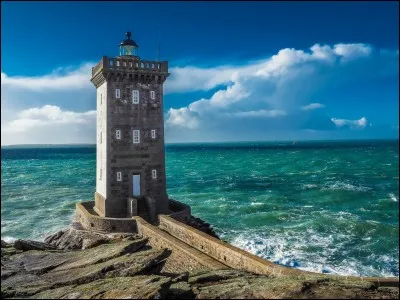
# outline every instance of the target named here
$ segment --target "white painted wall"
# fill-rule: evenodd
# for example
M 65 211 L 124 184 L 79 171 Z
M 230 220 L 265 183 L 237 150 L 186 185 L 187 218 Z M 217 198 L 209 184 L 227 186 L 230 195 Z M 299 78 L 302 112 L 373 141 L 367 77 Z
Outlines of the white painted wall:
M 107 111 L 107 82 L 105 82 L 97 88 L 97 115 L 96 132 L 97 136 L 96 143 L 97 147 L 96 148 L 96 192 L 107 198 L 107 171 L 106 167 L 107 157 L 107 117 L 106 119 Z M 102 143 L 100 143 L 100 134 L 102 134 Z M 102 96 L 102 102 L 101 99 L 101 94 Z M 102 174 L 100 174 L 100 169 L 101 171 Z

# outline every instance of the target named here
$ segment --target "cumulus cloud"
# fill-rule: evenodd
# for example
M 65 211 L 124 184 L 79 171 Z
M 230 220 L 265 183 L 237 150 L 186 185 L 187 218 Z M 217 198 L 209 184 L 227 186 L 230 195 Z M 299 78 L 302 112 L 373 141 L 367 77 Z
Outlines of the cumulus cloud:
M 51 73 L 41 76 L 36 76 L 32 77 L 28 76 L 9 76 L 2 72 L 1 75 L 1 86 L 19 88 L 38 91 L 43 90 L 78 89 L 85 88 L 92 85 L 89 80 L 91 76 L 91 67 L 95 65 L 94 63 L 86 63 L 77 69 L 72 69 L 71 67 L 63 68 L 58 68 Z
M 333 107 L 325 100 L 340 90 L 342 85 L 350 85 L 355 81 L 361 82 L 365 79 L 372 83 L 374 78 L 393 75 L 398 76 L 398 51 L 378 50 L 367 44 L 347 44 L 325 45 L 315 44 L 308 50 L 286 48 L 267 58 L 239 65 L 225 65 L 206 68 L 191 66 L 170 68 L 171 75 L 165 83 L 165 93 L 185 97 L 188 92 L 203 92 L 203 97 L 185 106 L 180 106 L 176 101 L 166 113 L 165 121 L 167 142 L 190 140 L 194 141 L 217 140 L 275 139 L 284 136 L 298 136 L 301 131 L 316 138 L 321 132 L 342 129 L 363 129 L 368 127 L 367 115 L 359 120 L 352 120 L 332 118 L 324 107 Z M 9 76 L 5 73 L 1 72 L 2 144 L 35 143 L 62 143 L 95 142 L 95 88 L 90 82 L 91 68 L 96 63 L 86 63 L 76 68 L 59 68 L 48 74 L 40 76 Z M 324 99 L 324 103 L 313 102 L 313 99 Z M 354 119 L 361 117 L 355 114 Z
M 247 128 L 246 135 L 252 135 L 258 127 L 262 127 L 261 135 L 265 136 L 267 131 L 292 130 L 333 130 L 339 127 L 353 129 L 360 129 L 365 128 L 367 123 L 366 118 L 353 121 L 332 118 L 325 113 L 317 112 L 326 105 L 319 103 L 310 103 L 310 99 L 318 95 L 323 95 L 328 88 L 334 89 L 358 80 L 369 80 L 375 77 L 398 74 L 398 53 L 393 51 L 377 51 L 369 45 L 363 44 L 337 44 L 332 46 L 315 44 L 307 51 L 288 48 L 280 50 L 277 54 L 263 60 L 240 66 L 223 66 L 205 69 L 189 67 L 175 68 L 172 72 L 177 72 L 180 76 L 172 77 L 168 84 L 174 92 L 180 92 L 218 88 L 210 97 L 197 100 L 186 106 L 178 108 L 171 108 L 166 114 L 166 131 L 170 136 L 177 137 L 176 131 L 189 137 L 191 131 L 198 134 L 201 128 L 205 132 L 218 131 L 227 135 L 226 129 L 228 125 L 233 129 L 242 132 Z M 179 78 L 183 73 L 186 79 L 178 84 Z M 234 125 L 240 124 L 241 129 Z M 209 78 L 207 74 L 213 74 Z
M 94 122 L 96 117 L 96 111 L 94 110 L 82 113 L 69 111 L 64 111 L 58 106 L 47 105 L 37 108 L 32 108 L 18 112 L 17 119 L 13 120 L 2 127 L 2 133 L 17 132 L 24 132 L 34 130 L 38 127 L 55 126 L 62 124 L 68 125 L 77 124 L 89 124 Z
M 353 120 L 341 119 L 333 118 L 331 119 L 334 124 L 338 127 L 347 127 L 359 129 L 365 128 L 369 123 L 365 117 L 363 117 L 357 120 Z
M 260 110 L 256 111 L 242 111 L 233 113 L 230 115 L 241 117 L 274 117 L 285 116 L 286 114 L 286 112 L 281 110 Z
M 303 110 L 311 110 L 325 107 L 325 105 L 320 103 L 313 103 L 306 105 L 301 108 Z
M 1 144 L 48 143 L 82 143 L 95 141 L 95 89 L 90 80 L 92 63 L 86 63 L 74 68 L 70 67 L 58 68 L 48 74 L 37 76 L 8 76 L 5 72 L 1 73 Z
M 84 143 L 95 141 L 95 132 L 96 112 L 95 110 L 84 112 L 63 111 L 59 106 L 46 105 L 45 106 L 23 110 L 17 114 L 17 118 L 3 125 L 1 129 L 2 139 L 2 144 L 12 144 L 16 142 L 8 142 L 11 140 L 21 141 L 23 143 Z

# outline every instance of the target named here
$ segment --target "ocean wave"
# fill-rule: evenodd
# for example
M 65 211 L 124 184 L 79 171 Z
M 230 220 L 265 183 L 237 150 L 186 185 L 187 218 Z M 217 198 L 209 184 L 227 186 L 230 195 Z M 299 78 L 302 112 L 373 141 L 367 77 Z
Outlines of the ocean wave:
M 17 240 L 18 239 L 10 236 L 5 236 L 0 238 L 5 241 L 7 243 L 11 243 Z
M 389 196 L 392 201 L 397 202 L 398 202 L 398 198 L 396 198 L 396 197 L 393 193 L 389 193 Z
M 250 205 L 253 206 L 263 205 L 265 203 L 259 202 L 251 202 Z
M 303 184 L 302 187 L 302 189 L 310 189 L 315 188 L 318 186 L 315 184 Z
M 288 227 L 284 231 L 280 232 L 264 233 L 259 232 L 241 233 L 237 232 L 231 242 L 235 246 L 248 251 L 253 254 L 281 265 L 292 267 L 311 272 L 335 274 L 345 276 L 374 276 L 397 277 L 396 265 L 398 269 L 398 258 L 387 255 L 370 255 L 367 261 L 378 261 L 380 267 L 375 267 L 371 264 L 363 265 L 363 261 L 353 257 L 348 257 L 346 246 L 354 237 L 347 234 L 329 234 L 325 235 L 310 228 L 305 230 L 289 232 Z M 338 256 L 344 257 L 341 259 L 331 259 Z M 372 239 L 365 239 L 366 243 Z
M 342 190 L 351 191 L 366 192 L 372 190 L 371 188 L 360 185 L 356 185 L 358 186 L 349 183 L 338 181 L 337 181 L 333 183 L 327 183 L 323 186 L 321 190 Z

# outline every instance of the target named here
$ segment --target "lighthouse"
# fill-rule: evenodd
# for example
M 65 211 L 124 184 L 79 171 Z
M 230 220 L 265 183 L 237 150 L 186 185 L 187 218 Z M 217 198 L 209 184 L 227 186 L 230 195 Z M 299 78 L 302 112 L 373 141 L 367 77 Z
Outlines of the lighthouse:
M 153 222 L 158 214 L 168 213 L 168 199 L 166 188 L 163 101 L 163 85 L 168 75 L 168 61 L 156 61 L 142 60 L 138 54 L 138 45 L 132 38 L 131 32 L 127 32 L 125 39 L 119 44 L 119 55 L 115 57 L 103 56 L 99 63 L 93 68 L 91 81 L 96 88 L 97 114 L 96 186 L 94 211 L 100 216 L 115 218 L 128 218 L 138 215 Z

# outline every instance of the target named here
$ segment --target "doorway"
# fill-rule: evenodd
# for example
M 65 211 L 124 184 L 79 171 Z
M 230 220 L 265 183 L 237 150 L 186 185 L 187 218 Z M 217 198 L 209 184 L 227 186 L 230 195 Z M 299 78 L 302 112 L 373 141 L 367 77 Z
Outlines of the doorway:
M 140 196 L 141 193 L 140 188 L 140 174 L 133 174 L 132 176 L 133 184 L 133 188 L 132 195 L 135 196 Z

